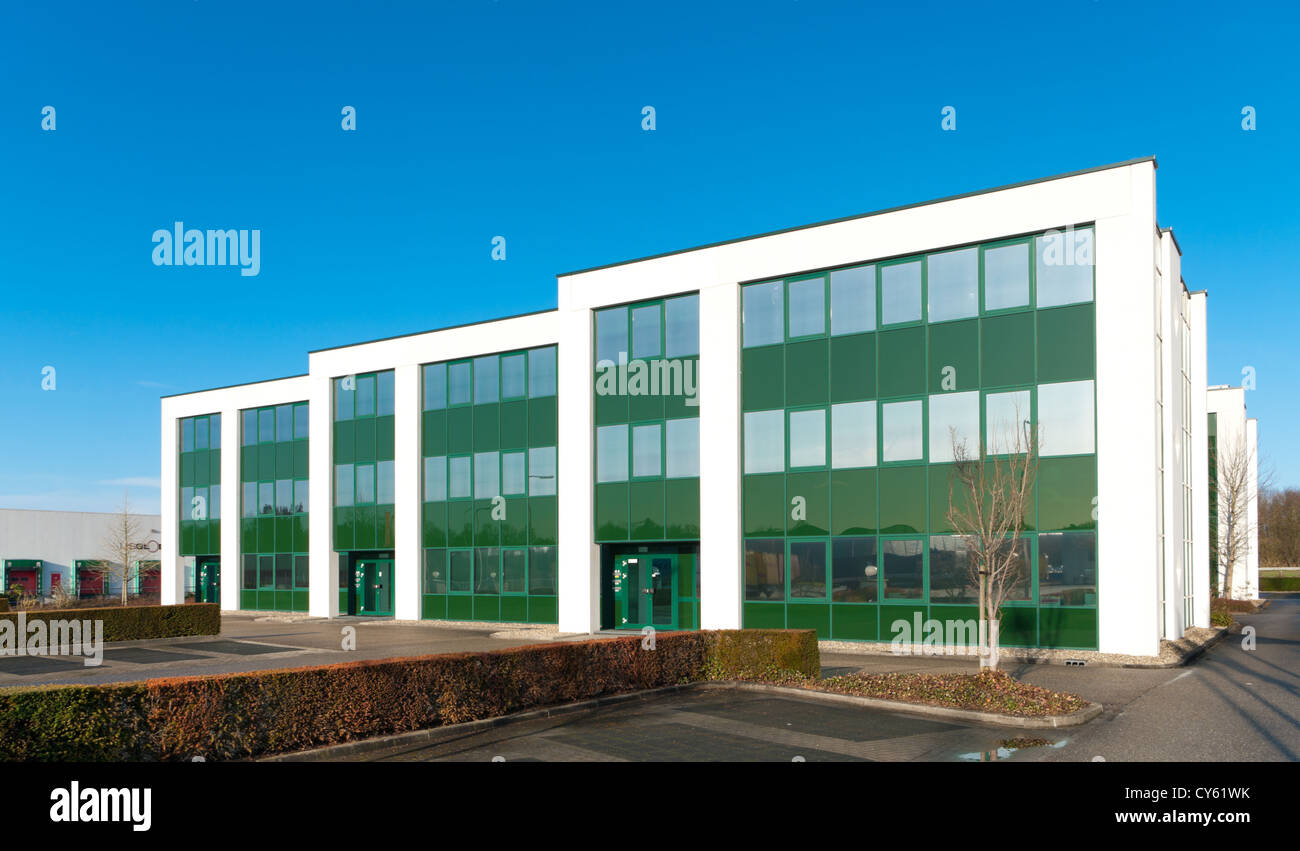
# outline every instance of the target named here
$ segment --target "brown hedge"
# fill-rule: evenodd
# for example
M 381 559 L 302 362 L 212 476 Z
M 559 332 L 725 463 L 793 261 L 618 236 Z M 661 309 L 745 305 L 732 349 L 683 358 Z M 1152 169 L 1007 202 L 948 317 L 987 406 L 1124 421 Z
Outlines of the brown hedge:
M 28 623 L 58 619 L 81 620 L 101 620 L 105 623 L 103 641 L 123 641 L 196 635 L 218 635 L 221 627 L 220 610 L 217 604 L 170 605 L 31 610 L 24 612 Z M 0 612 L 0 618 L 17 621 L 19 612 Z
M 130 685 L 66 686 L 0 691 L 0 760 L 83 761 L 237 759 L 487 718 L 538 707 L 709 679 L 742 679 L 782 671 L 813 676 L 820 672 L 814 631 L 747 630 L 738 631 L 661 633 L 653 650 L 642 649 L 641 636 L 528 646 L 496 651 L 355 662 L 326 666 L 201 677 L 160 679 Z

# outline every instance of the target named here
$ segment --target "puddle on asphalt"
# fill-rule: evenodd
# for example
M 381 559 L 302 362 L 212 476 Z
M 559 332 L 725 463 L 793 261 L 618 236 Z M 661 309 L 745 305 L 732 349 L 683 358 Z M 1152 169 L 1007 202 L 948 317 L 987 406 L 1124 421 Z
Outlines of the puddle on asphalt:
M 1059 749 L 1065 746 L 1069 740 L 1065 738 L 1055 742 L 1046 739 L 1022 737 L 1011 739 L 1002 740 L 996 749 L 958 754 L 958 760 L 969 761 L 986 762 L 1007 760 L 1019 751 L 1039 747 L 1054 749 Z

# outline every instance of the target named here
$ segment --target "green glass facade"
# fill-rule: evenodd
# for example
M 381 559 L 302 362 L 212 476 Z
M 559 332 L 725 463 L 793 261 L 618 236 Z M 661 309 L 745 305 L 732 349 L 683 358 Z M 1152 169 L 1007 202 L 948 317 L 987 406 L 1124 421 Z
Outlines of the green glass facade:
M 301 402 L 242 410 L 240 450 L 241 507 L 240 528 L 240 609 L 308 612 L 309 495 L 309 404 Z
M 822 638 L 889 641 L 897 619 L 975 620 L 977 590 L 967 579 L 963 541 L 947 521 L 951 470 L 958 443 L 975 455 L 982 440 L 991 454 L 1008 451 L 1021 424 L 1034 423 L 1041 445 L 1037 487 L 1022 546 L 1022 577 L 1003 612 L 1003 645 L 1097 648 L 1094 290 L 1090 228 L 1002 241 L 747 285 L 742 290 L 742 530 L 744 553 L 744 627 L 815 628 Z
M 548 346 L 422 366 L 422 541 L 423 549 L 421 618 L 430 619 L 555 623 L 558 618 L 558 507 L 556 346 Z
M 217 554 L 221 552 L 220 527 L 221 455 L 221 417 L 218 413 L 180 419 L 179 485 L 178 504 L 180 521 L 179 553 L 183 556 Z
M 699 297 L 696 293 L 602 309 L 595 312 L 593 403 L 594 417 L 594 525 L 596 541 L 602 545 L 602 621 L 613 625 L 622 621 L 613 607 L 613 556 L 647 550 L 677 554 L 676 621 L 678 628 L 699 628 L 699 580 L 700 496 L 698 378 L 699 356 Z

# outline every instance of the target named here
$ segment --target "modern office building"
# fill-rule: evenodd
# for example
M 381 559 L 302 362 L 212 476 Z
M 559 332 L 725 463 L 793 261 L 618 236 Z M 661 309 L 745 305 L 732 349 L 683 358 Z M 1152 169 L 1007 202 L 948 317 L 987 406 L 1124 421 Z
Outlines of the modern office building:
M 557 623 L 563 632 L 656 628 L 810 627 L 827 639 L 889 642 L 896 621 L 974 619 L 974 589 L 963 566 L 968 544 L 947 521 L 948 483 L 956 450 L 1003 452 L 1021 434 L 1036 434 L 1040 468 L 1022 542 L 1023 574 L 1003 614 L 1002 643 L 1154 655 L 1161 639 L 1209 622 L 1205 294 L 1184 287 L 1174 235 L 1156 224 L 1155 160 L 1146 159 L 564 274 L 554 310 L 310 352 L 304 375 L 167 397 L 161 407 L 164 600 L 179 600 L 187 567 L 210 579 L 224 607 L 401 618 Z
M 1208 388 L 1209 483 L 1211 566 L 1214 587 L 1222 591 L 1226 583 L 1228 554 L 1235 553 L 1231 589 L 1224 595 L 1237 599 L 1259 599 L 1258 489 L 1259 485 L 1257 420 L 1247 416 L 1244 387 L 1217 385 Z

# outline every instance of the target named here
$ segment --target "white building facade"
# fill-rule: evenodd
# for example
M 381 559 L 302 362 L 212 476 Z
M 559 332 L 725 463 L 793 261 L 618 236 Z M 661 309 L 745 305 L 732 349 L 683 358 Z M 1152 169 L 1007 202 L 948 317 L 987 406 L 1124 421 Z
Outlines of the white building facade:
M 1004 611 L 1003 643 L 1149 655 L 1191 625 L 1208 626 L 1210 551 L 1204 294 L 1186 290 L 1174 235 L 1156 225 L 1155 160 L 1143 160 L 561 275 L 556 310 L 311 352 L 306 375 L 166 397 L 161 407 L 163 602 L 182 600 L 186 570 L 209 569 L 221 606 L 419 619 L 554 622 L 564 632 L 657 628 L 808 627 L 827 640 L 888 641 L 898 620 L 974 618 L 971 584 L 961 565 L 968 546 L 946 518 L 946 487 L 956 438 L 994 452 L 1013 421 L 1033 425 L 1041 442 L 1039 482 L 1022 546 L 1023 578 Z

